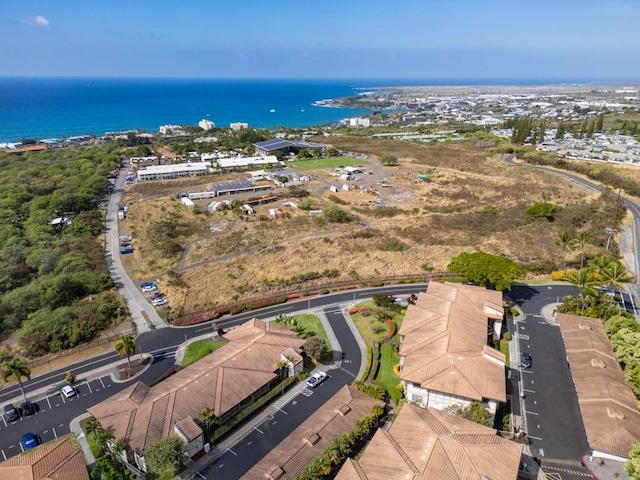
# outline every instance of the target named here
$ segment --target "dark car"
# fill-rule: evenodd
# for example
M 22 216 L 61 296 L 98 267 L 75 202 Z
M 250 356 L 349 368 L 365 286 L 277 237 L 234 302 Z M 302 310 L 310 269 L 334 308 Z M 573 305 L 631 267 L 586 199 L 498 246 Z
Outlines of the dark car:
M 134 250 L 133 247 L 123 247 L 125 248 L 121 248 L 120 251 L 121 254 L 126 254 L 133 253 Z
M 29 433 L 25 433 L 22 437 L 22 443 L 25 450 L 30 450 L 38 446 L 39 445 L 39 441 L 37 437 L 37 436 L 30 432 Z
M 523 352 L 521 356 L 521 364 L 522 368 L 531 368 L 532 364 L 532 358 L 531 354 Z
M 4 407 L 4 415 L 7 422 L 11 422 L 15 421 L 19 419 L 19 413 L 17 409 L 15 408 L 13 404 L 6 404 Z
M 35 412 L 35 408 L 34 404 L 29 401 L 28 401 L 21 403 L 21 411 L 23 416 L 29 416 L 34 414 Z

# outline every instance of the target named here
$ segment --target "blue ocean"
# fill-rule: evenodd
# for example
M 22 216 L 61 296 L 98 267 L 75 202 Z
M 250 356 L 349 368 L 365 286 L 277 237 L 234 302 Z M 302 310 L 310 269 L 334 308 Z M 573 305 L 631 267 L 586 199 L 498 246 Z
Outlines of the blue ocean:
M 95 134 L 100 135 L 106 132 L 139 129 L 156 133 L 160 125 L 186 123 L 194 126 L 202 119 L 208 119 L 225 128 L 231 122 L 245 122 L 257 128 L 278 126 L 299 127 L 338 123 L 343 118 L 371 113 L 363 109 L 348 109 L 313 106 L 317 101 L 352 95 L 384 86 L 405 85 L 525 84 L 540 84 L 536 82 L 471 81 L 371 80 L 268 80 L 184 79 L 44 78 L 0 78 L 0 142 L 18 141 L 23 138 L 60 138 L 66 135 Z
M 230 122 L 245 122 L 257 128 L 281 126 L 301 127 L 335 123 L 346 117 L 369 113 L 369 110 L 331 108 L 312 105 L 317 101 L 356 94 L 375 85 L 366 82 L 332 81 L 145 79 L 0 78 L 0 142 L 18 141 L 22 138 L 48 138 L 89 133 L 101 135 L 106 132 L 134 129 L 157 132 L 160 125 L 185 123 L 195 125 L 202 119 L 209 119 L 219 126 L 227 127 Z

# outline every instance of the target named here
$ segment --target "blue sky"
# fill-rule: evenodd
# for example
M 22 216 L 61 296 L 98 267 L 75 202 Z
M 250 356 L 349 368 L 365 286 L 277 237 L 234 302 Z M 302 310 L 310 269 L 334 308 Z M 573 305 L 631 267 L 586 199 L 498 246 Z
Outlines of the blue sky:
M 339 78 L 512 79 L 640 79 L 640 0 L 516 0 L 502 1 L 438 0 L 322 0 L 318 1 L 292 0 L 107 0 L 0 0 L 0 76 L 220 77 L 225 78 Z

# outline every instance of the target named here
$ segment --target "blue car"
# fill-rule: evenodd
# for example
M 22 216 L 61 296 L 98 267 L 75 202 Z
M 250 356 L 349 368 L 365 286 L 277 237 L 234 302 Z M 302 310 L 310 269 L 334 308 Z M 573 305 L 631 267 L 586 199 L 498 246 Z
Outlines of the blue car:
M 30 450 L 38 446 L 39 444 L 38 438 L 32 433 L 30 431 L 29 433 L 25 433 L 22 437 L 22 443 L 25 450 Z
M 126 254 L 133 253 L 134 250 L 133 247 L 123 247 L 125 248 L 121 248 L 120 251 L 121 254 Z

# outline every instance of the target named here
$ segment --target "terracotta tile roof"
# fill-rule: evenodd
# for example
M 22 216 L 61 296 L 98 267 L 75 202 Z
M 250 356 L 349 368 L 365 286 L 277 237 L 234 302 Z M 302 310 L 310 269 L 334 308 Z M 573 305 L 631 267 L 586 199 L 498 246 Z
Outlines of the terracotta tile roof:
M 334 480 L 389 480 L 394 479 L 412 480 L 425 479 L 434 480 L 477 480 L 484 476 L 497 480 L 516 480 L 522 451 L 522 446 L 498 436 L 495 430 L 475 423 L 449 413 L 434 409 L 425 410 L 407 403 L 401 410 L 389 431 L 380 429 L 375 435 L 358 462 L 347 461 Z
M 565 314 L 558 314 L 558 320 L 562 334 L 569 363 L 588 440 L 592 449 L 627 457 L 633 445 L 640 440 L 640 413 L 637 409 L 637 400 L 625 379 L 624 373 L 616 359 L 601 320 Z
M 201 428 L 194 420 L 191 416 L 189 416 L 174 423 L 176 426 L 189 441 L 193 441 L 200 435 L 204 432 Z
M 374 405 L 384 405 L 381 401 L 374 400 L 349 386 L 345 386 L 332 397 L 319 409 L 284 440 L 273 449 L 258 463 L 241 478 L 245 480 L 263 480 L 271 478 L 276 478 L 284 480 L 295 480 L 312 461 L 315 457 L 323 452 L 326 445 L 354 427 L 358 419 L 369 413 Z
M 506 389 L 504 379 L 504 354 L 486 345 L 487 337 L 488 318 L 502 318 L 501 293 L 474 286 L 431 282 L 426 293 L 419 295 L 415 305 L 409 306 L 399 332 L 402 337 L 400 354 L 404 359 L 400 378 L 426 388 L 480 401 L 485 398 L 506 402 Z
M 227 334 L 228 344 L 156 385 L 149 387 L 139 382 L 87 410 L 106 428 L 113 433 L 116 441 L 124 441 L 136 452 L 143 453 L 149 445 L 161 438 L 173 435 L 173 425 L 190 415 L 196 418 L 199 411 L 207 407 L 213 407 L 215 416 L 220 417 L 258 390 L 276 378 L 275 369 L 283 351 L 291 349 L 299 354 L 305 342 L 288 329 L 254 319 L 236 328 Z
M 50 479 L 61 480 L 89 480 L 89 476 L 82 451 L 74 446 L 69 438 L 64 438 L 57 441 L 48 443 L 33 450 L 0 463 L 0 476 L 4 480 L 46 480 Z

